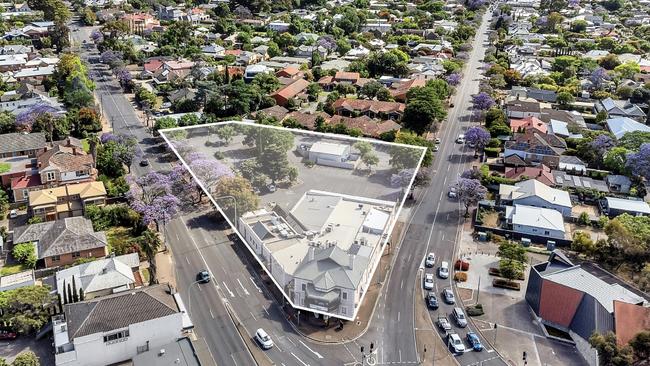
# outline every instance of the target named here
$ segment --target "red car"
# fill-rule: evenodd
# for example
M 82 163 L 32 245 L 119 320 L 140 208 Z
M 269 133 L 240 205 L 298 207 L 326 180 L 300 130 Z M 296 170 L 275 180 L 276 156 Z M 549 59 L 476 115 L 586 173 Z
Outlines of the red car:
M 17 334 L 15 332 L 6 330 L 0 330 L 0 340 L 12 340 L 17 338 Z

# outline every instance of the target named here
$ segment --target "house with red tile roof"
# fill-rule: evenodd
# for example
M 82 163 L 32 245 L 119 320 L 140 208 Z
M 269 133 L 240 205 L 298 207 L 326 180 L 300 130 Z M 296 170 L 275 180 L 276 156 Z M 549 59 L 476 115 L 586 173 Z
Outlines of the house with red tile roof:
M 392 120 L 375 120 L 365 115 L 357 117 L 348 117 L 339 115 L 335 115 L 325 122 L 333 126 L 340 124 L 344 124 L 348 129 L 356 129 L 361 131 L 364 136 L 378 138 L 384 133 L 392 131 L 398 131 L 401 129 L 401 125 Z
M 539 165 L 541 166 L 535 167 L 521 167 L 517 166 L 508 168 L 506 168 L 505 173 L 505 177 L 509 179 L 515 180 L 519 180 L 534 179 L 541 182 L 548 186 L 554 186 L 555 184 L 554 177 L 552 173 L 551 169 L 543 164 Z
M 531 129 L 544 134 L 548 133 L 548 124 L 536 117 L 532 116 L 527 118 L 519 119 L 511 119 L 509 120 L 511 131 L 516 132 L 524 132 Z
M 131 13 L 129 14 L 125 14 L 122 18 L 128 25 L 131 33 L 142 34 L 147 32 L 151 32 L 155 27 L 160 27 L 160 21 L 150 14 L 146 13 Z
M 332 106 L 336 114 L 346 116 L 355 117 L 355 115 L 364 115 L 371 118 L 375 118 L 395 120 L 399 120 L 403 115 L 405 108 L 405 104 L 397 102 L 391 102 L 371 100 L 365 100 L 341 98 L 333 103 Z
M 422 87 L 426 85 L 426 80 L 422 79 L 410 79 L 410 80 L 402 82 L 397 83 L 393 83 L 389 89 L 389 91 L 394 100 L 400 102 L 406 102 L 406 95 L 409 90 L 414 87 Z
M 298 79 L 292 83 L 276 91 L 270 95 L 276 102 L 279 106 L 285 106 L 289 100 L 299 98 L 301 94 L 303 94 L 307 87 L 309 86 L 310 82 L 304 79 Z

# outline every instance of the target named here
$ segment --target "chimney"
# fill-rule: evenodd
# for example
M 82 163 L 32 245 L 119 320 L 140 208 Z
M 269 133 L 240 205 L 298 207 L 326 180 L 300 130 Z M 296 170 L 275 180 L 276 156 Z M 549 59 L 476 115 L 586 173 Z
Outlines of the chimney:
M 354 264 L 356 256 L 357 255 L 349 255 L 349 263 L 348 268 L 351 270 L 355 269 L 354 268 Z
M 102 268 L 102 274 L 107 274 L 107 268 L 103 267 L 105 268 Z

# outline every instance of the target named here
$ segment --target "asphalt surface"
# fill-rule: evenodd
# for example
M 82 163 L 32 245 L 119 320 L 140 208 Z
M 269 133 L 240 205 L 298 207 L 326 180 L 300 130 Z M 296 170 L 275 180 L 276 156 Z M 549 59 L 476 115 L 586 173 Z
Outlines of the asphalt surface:
M 228 239 L 221 224 L 199 212 L 178 217 L 165 226 L 165 235 L 174 255 L 178 289 L 185 302 L 194 324 L 196 336 L 205 338 L 217 365 L 246 365 L 255 364 L 234 322 L 240 323 L 247 332 L 242 337 L 248 337 L 261 327 L 269 333 L 277 345 L 265 354 L 276 364 L 289 366 L 358 364 L 362 358 L 358 347 L 373 342 L 377 350 L 377 364 L 409 365 L 419 363 L 419 357 L 415 344 L 414 301 L 423 301 L 424 292 L 414 290 L 413 282 L 422 283 L 423 259 L 427 252 L 434 252 L 437 258 L 436 267 L 443 260 L 453 263 L 456 239 L 463 219 L 458 202 L 447 198 L 447 188 L 473 161 L 473 150 L 454 143 L 455 137 L 471 125 L 471 95 L 478 92 L 478 81 L 488 22 L 484 21 L 477 34 L 463 79 L 454 98 L 455 106 L 438 134 L 442 141 L 431 168 L 431 184 L 417 193 L 417 202 L 412 214 L 400 249 L 367 333 L 355 342 L 344 345 L 325 345 L 315 344 L 298 335 L 283 316 L 278 304 L 267 294 L 262 282 L 238 246 Z M 132 135 L 138 139 L 140 155 L 151 163 L 145 168 L 134 163 L 132 174 L 140 175 L 152 170 L 168 170 L 170 165 L 160 159 L 161 140 L 154 139 L 138 119 L 132 106 L 103 64 L 91 64 L 90 72 L 97 85 L 96 93 L 104 114 L 111 122 L 115 132 Z M 488 346 L 483 352 L 468 352 L 457 357 L 460 364 L 505 365 Z M 209 269 L 214 279 L 208 284 L 195 284 L 196 274 L 203 269 Z M 88 39 L 91 29 L 86 26 L 71 34 L 79 44 L 82 39 Z M 440 313 L 448 316 L 454 307 L 441 302 L 440 309 L 431 313 L 432 323 Z M 451 286 L 451 280 L 436 279 L 436 292 L 439 298 L 443 288 Z M 454 327 L 453 331 L 464 337 L 467 330 L 475 330 L 471 324 L 465 329 Z M 82 54 L 86 59 L 94 49 L 82 48 Z

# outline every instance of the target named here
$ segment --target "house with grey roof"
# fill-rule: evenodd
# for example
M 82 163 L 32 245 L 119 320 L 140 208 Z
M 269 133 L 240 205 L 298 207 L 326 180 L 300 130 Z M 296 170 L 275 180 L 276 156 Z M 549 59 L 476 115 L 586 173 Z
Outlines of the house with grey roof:
M 631 180 L 627 176 L 621 175 L 616 175 L 613 174 L 606 176 L 605 181 L 608 187 L 609 191 L 616 193 L 629 194 L 632 183 Z
M 83 217 L 70 217 L 64 219 L 15 227 L 13 234 L 13 244 L 33 243 L 35 247 L 37 258 L 42 261 L 46 268 L 68 265 L 82 258 L 101 258 L 107 256 L 107 240 L 105 232 L 95 232 L 91 221 Z
M 558 211 L 565 217 L 570 217 L 572 208 L 571 200 L 568 192 L 550 187 L 535 179 L 524 180 L 513 185 L 500 184 L 499 189 L 499 202 L 503 205 L 524 205 L 552 209 Z
M 130 360 L 139 354 L 151 350 L 160 350 L 163 346 L 183 337 L 184 330 L 192 327 L 191 322 L 186 314 L 184 305 L 179 295 L 167 284 L 159 284 L 129 291 L 64 305 L 63 314 L 54 316 L 52 320 L 54 333 L 55 365 L 76 366 L 99 366 L 118 363 Z
M 0 134 L 0 158 L 12 157 L 25 155 L 34 158 L 45 150 L 46 144 L 45 134 L 41 132 L 37 133 L 32 133 L 28 134 L 20 133 L 14 133 Z
M 535 236 L 541 236 L 549 238 L 567 239 L 568 230 L 565 229 L 564 220 L 561 213 L 555 210 L 524 205 L 516 204 L 513 206 L 507 206 L 505 216 L 508 225 L 511 226 L 513 231 L 522 234 L 529 234 Z
M 602 111 L 606 112 L 609 118 L 623 117 L 627 117 L 638 122 L 644 122 L 646 118 L 646 113 L 637 105 L 627 100 L 614 100 L 611 98 L 605 98 L 595 105 L 596 112 L 600 112 Z
M 139 273 L 139 266 L 140 262 L 138 253 L 132 253 L 124 255 L 97 260 L 64 269 L 60 271 L 56 272 L 56 287 L 58 295 L 60 295 L 63 303 L 67 303 L 68 296 L 74 296 L 67 294 L 71 288 L 79 297 L 82 292 L 84 299 L 90 299 L 115 293 L 129 290 L 142 285 L 142 280 Z
M 606 120 L 607 127 L 614 136 L 618 139 L 622 138 L 626 133 L 641 132 L 650 132 L 650 126 L 639 122 L 631 118 L 627 117 L 618 117 L 612 118 Z
M 645 201 L 638 199 L 627 199 L 611 197 L 607 197 L 599 201 L 600 210 L 606 215 L 612 218 L 625 213 L 635 216 L 650 216 L 650 205 Z
M 395 203 L 386 201 L 313 190 L 304 194 L 289 212 L 277 205 L 272 211 L 264 209 L 243 214 L 238 221 L 239 231 L 250 249 L 294 308 L 314 313 L 350 320 L 354 319 L 380 259 L 395 212 Z
M 200 357 L 192 342 L 187 336 L 176 341 L 167 344 L 158 349 L 150 349 L 139 354 L 131 360 L 133 366 L 201 366 Z M 160 351 L 164 348 L 164 353 Z

